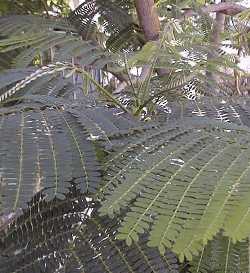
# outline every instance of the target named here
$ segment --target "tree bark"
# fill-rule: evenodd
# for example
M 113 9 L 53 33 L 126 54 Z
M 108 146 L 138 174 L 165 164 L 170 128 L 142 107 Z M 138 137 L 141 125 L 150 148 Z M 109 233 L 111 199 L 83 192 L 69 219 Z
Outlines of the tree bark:
M 135 0 L 135 4 L 138 18 L 140 27 L 142 28 L 146 41 L 155 41 L 159 40 L 160 27 L 160 23 L 157 11 L 154 4 L 154 0 Z M 144 65 L 142 68 L 142 72 L 139 78 L 135 78 L 131 80 L 133 84 L 137 84 L 143 82 L 148 76 L 151 72 L 151 67 L 148 65 Z M 125 82 L 121 82 L 115 91 L 115 93 L 119 93 L 123 91 L 125 89 L 129 82 L 127 81 Z
M 216 46 L 216 47 L 220 45 L 221 41 L 221 36 L 224 31 L 225 27 L 225 14 L 221 13 L 222 12 L 217 12 L 216 15 L 215 21 L 212 32 L 211 39 L 211 43 Z
M 213 4 L 202 7 L 201 10 L 204 13 L 221 13 L 227 15 L 233 16 L 247 9 L 248 8 L 244 6 L 236 3 L 225 2 L 222 1 L 221 3 Z M 189 8 L 183 10 L 184 12 L 183 16 L 179 19 L 183 19 L 186 17 L 190 17 L 196 15 L 195 11 L 193 9 Z
M 207 57 L 209 60 L 216 59 L 218 55 L 217 49 L 219 49 L 221 42 L 221 36 L 225 29 L 225 20 L 226 16 L 225 13 L 220 12 L 216 12 L 216 17 L 214 23 L 210 40 L 212 46 L 214 46 L 214 52 L 211 52 L 213 53 L 207 55 Z M 212 90 L 215 88 L 209 88 L 211 84 L 211 82 L 215 82 L 213 83 L 217 84 L 219 79 L 215 73 L 208 71 L 207 70 L 206 74 L 208 82 L 208 88 Z M 226 1 L 222 1 L 222 2 L 218 4 L 228 4 L 226 3 L 222 3 Z
M 154 41 L 159 39 L 160 25 L 159 17 L 158 16 L 157 11 L 154 4 L 154 0 L 135 0 L 135 4 L 138 17 L 139 21 L 139 23 L 144 33 L 145 37 L 147 41 Z
M 138 18 L 139 19 L 139 23 L 142 29 L 147 42 L 150 41 L 155 41 L 159 40 L 160 28 L 160 22 L 157 10 L 155 6 L 154 0 L 135 0 L 135 4 Z M 157 73 L 161 76 L 163 76 L 169 73 L 170 72 L 166 69 L 157 69 Z M 141 78 L 145 78 L 146 73 L 147 69 L 145 67 L 144 70 L 144 77 Z M 149 65 L 148 67 L 148 73 L 149 75 L 151 69 Z

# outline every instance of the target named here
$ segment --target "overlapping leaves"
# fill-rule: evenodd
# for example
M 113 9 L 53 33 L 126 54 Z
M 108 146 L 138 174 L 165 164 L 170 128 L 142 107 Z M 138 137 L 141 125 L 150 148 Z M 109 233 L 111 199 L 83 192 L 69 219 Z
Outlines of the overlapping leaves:
M 99 217 L 96 212 L 98 204 L 91 201 L 84 195 L 77 191 L 73 183 L 69 189 L 69 193 L 65 195 L 65 200 L 61 200 L 55 199 L 49 202 L 44 199 L 43 193 L 37 195 L 33 198 L 28 207 L 21 216 L 16 219 L 1 236 L 0 248 L 4 255 L 0 256 L 0 272 L 8 273 L 15 272 L 62 272 L 96 272 L 106 272 L 121 273 L 129 272 L 133 273 L 146 272 L 164 273 L 169 272 L 174 273 L 178 273 L 178 264 L 177 259 L 174 254 L 169 251 L 165 256 L 159 256 L 157 250 L 147 247 L 145 238 L 142 237 L 140 242 L 131 248 L 124 243 L 115 238 L 118 219 L 111 220 L 106 217 Z
M 8 226 L 8 228 L 1 233 L 0 247 L 1 251 L 0 262 L 0 272 L 59 272 L 65 265 L 66 261 L 69 256 L 68 251 L 74 241 L 74 237 L 79 226 L 83 222 L 88 218 L 93 207 L 93 203 L 87 200 L 73 184 L 69 186 L 69 192 L 64 196 L 64 200 L 60 200 L 56 198 L 50 201 L 46 201 L 46 194 L 41 192 L 34 196 L 28 204 L 28 208 L 23 211 L 23 214 L 16 218 L 14 222 Z
M 129 206 L 130 210 L 124 218 L 119 229 L 119 239 L 125 239 L 130 246 L 133 241 L 137 242 L 140 234 L 150 232 L 149 241 L 150 246 L 159 248 L 160 252 L 164 253 L 166 248 L 171 248 L 183 260 L 186 256 L 189 260 L 201 250 L 203 246 L 221 229 L 234 241 L 240 240 L 249 235 L 250 230 L 247 224 L 249 217 L 248 213 L 250 188 L 248 183 L 250 174 L 249 164 L 250 158 L 250 133 L 247 127 L 238 127 L 232 124 L 224 124 L 204 119 L 200 120 L 193 118 L 183 120 L 173 124 L 169 124 L 147 133 L 121 150 L 108 162 L 106 170 L 106 183 L 101 189 L 105 196 L 100 211 L 103 215 L 107 214 L 112 215 L 119 213 L 120 209 Z
M 131 247 L 128 247 L 125 242 L 120 241 L 115 238 L 117 232 L 116 228 L 120 218 L 117 218 L 112 220 L 106 217 L 102 217 L 92 216 L 83 229 L 79 230 L 78 237 L 75 243 L 75 249 L 72 250 L 72 258 L 69 264 L 66 268 L 66 272 L 79 272 L 74 268 L 79 268 L 84 269 L 84 271 L 96 273 L 100 272 L 119 272 L 124 273 L 128 272 L 132 273 L 139 272 L 169 272 L 173 273 L 178 272 L 178 262 L 174 254 L 169 251 L 163 256 L 159 256 L 158 250 L 149 248 L 146 244 L 147 241 L 144 235 L 139 242 Z
M 115 62 L 116 58 L 99 45 L 94 39 L 89 39 L 89 41 L 83 41 L 82 39 L 77 33 L 76 29 L 65 19 L 46 18 L 38 16 L 7 16 L 0 19 L 1 32 L 0 49 L 0 61 L 5 58 L 6 54 L 12 54 L 13 56 L 9 65 L 15 68 L 26 67 L 38 61 L 42 63 L 51 62 L 54 60 L 59 61 L 71 61 L 73 57 L 80 57 L 77 62 L 81 65 L 97 68 L 102 68 L 109 63 Z M 48 55 L 47 60 L 43 58 L 43 53 Z M 37 29 L 37 25 L 39 25 L 39 29 Z
M 116 1 L 104 0 L 87 0 L 80 5 L 71 13 L 69 17 L 69 21 L 74 25 L 83 38 L 87 40 L 95 33 L 98 25 L 97 21 L 99 20 L 103 27 L 105 32 L 108 36 L 106 43 L 106 47 L 114 51 L 118 51 L 122 49 L 126 50 L 130 47 L 134 49 L 139 46 L 144 42 L 142 36 L 140 32 L 140 28 L 135 21 L 132 15 L 132 10 L 134 7 L 134 2 L 130 0 L 120 0 Z
M 43 189 L 47 189 L 46 193 L 49 199 L 53 199 L 55 196 L 62 197 L 62 194 L 67 192 L 68 182 L 74 179 L 78 186 L 82 191 L 95 192 L 100 179 L 99 166 L 96 157 L 93 145 L 89 139 L 89 134 L 83 122 L 78 121 L 76 115 L 58 105 L 50 106 L 33 102 L 14 105 L 14 106 L 0 109 L 0 132 L 1 136 L 0 155 L 1 194 L 0 203 L 2 212 L 15 210 L 23 207 L 32 196 Z
M 225 272 L 229 273 L 240 272 L 249 272 L 249 266 L 250 262 L 249 257 L 249 239 L 239 242 L 235 244 L 227 237 L 225 237 L 220 234 L 218 234 L 213 241 L 209 242 L 207 246 L 203 248 L 200 254 L 196 257 L 195 257 L 191 263 L 191 272 L 198 273 L 198 272 L 211 273 L 216 273 Z

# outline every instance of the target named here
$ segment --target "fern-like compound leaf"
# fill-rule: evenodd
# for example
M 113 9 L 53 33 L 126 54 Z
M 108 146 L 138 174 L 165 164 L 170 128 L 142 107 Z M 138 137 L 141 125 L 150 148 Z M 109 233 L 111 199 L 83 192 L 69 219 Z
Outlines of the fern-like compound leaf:
M 68 251 L 73 242 L 78 228 L 89 216 L 93 206 L 92 201 L 87 201 L 86 197 L 78 191 L 74 185 L 69 186 L 69 191 L 65 196 L 64 200 L 60 200 L 56 198 L 47 202 L 45 194 L 41 192 L 37 194 L 29 201 L 27 209 L 8 226 L 5 230 L 1 232 L 0 248 L 1 252 L 0 261 L 0 272 L 8 273 L 15 272 L 24 272 L 28 273 L 35 272 L 59 272 L 64 266 L 69 256 Z
M 250 272 L 249 269 L 250 262 L 249 257 L 249 241 L 247 240 L 234 244 L 230 238 L 222 236 L 223 235 L 219 234 L 205 247 L 203 247 L 201 253 L 190 262 L 191 265 L 190 270 L 191 273 L 196 273 L 200 272 L 205 273 L 218 273 L 223 272 L 227 273 L 242 272 Z
M 112 63 L 116 66 L 118 57 L 104 49 L 94 38 L 89 37 L 88 41 L 84 41 L 77 33 L 76 29 L 67 20 L 63 19 L 59 20 L 50 18 L 50 19 L 37 16 L 7 16 L 0 19 L 1 34 L 4 35 L 4 39 L 0 39 L 0 64 L 6 58 L 7 54 L 15 53 L 10 64 L 13 68 L 22 67 L 26 67 L 34 63 L 34 61 L 38 59 L 43 63 L 43 53 L 49 55 L 48 60 L 45 60 L 45 64 L 49 62 L 71 62 L 73 57 L 78 58 L 77 63 L 85 67 L 98 68 L 102 68 L 106 65 Z M 37 29 L 37 25 L 39 25 L 39 29 Z
M 68 192 L 69 183 L 65 182 L 74 179 L 78 186 L 85 192 L 95 192 L 100 177 L 99 170 L 99 166 L 92 143 L 89 139 L 89 134 L 84 125 L 78 121 L 76 117 L 68 111 L 58 106 L 53 107 L 32 102 L 21 104 L 6 108 L 1 108 L 0 113 L 0 133 L 1 137 L 0 154 L 0 169 L 1 185 L 0 204 L 2 212 L 9 211 L 14 211 L 25 206 L 26 202 L 36 193 L 47 188 L 46 194 L 48 199 L 52 199 L 56 196 L 62 198 L 64 193 Z
M 142 240 L 133 247 L 129 247 L 123 242 L 116 239 L 116 227 L 119 222 L 119 218 L 112 220 L 106 217 L 99 217 L 96 212 L 99 206 L 77 190 L 73 182 L 64 200 L 55 199 L 50 201 L 46 200 L 43 192 L 39 193 L 29 202 L 28 207 L 8 228 L 1 233 L 0 248 L 1 252 L 0 259 L 0 272 L 8 273 L 21 272 L 31 273 L 32 272 L 45 272 L 52 273 L 61 271 L 69 273 L 82 272 L 99 273 L 103 272 L 116 273 L 125 273 L 129 272 L 134 273 L 144 272 L 167 273 L 178 273 L 179 265 L 176 257 L 170 250 L 163 256 L 159 256 L 157 249 L 152 249 L 147 246 L 147 241 L 145 236 L 140 239 Z
M 175 255 L 168 250 L 164 256 L 159 256 L 157 250 L 149 248 L 145 236 L 141 238 L 140 242 L 136 243 L 133 247 L 128 247 L 125 242 L 116 239 L 116 227 L 119 222 L 119 218 L 112 220 L 106 217 L 98 217 L 96 216 L 91 218 L 87 221 L 86 226 L 79 230 L 78 237 L 75 243 L 75 247 L 71 251 L 72 256 L 71 261 L 68 262 L 69 266 L 65 268 L 67 273 L 73 273 L 80 272 L 79 269 L 84 270 L 84 272 L 97 273 L 109 272 L 110 273 L 125 273 L 129 272 L 131 273 L 144 272 L 149 273 L 153 272 L 158 273 L 162 272 L 167 273 L 167 272 L 176 273 L 178 272 L 178 263 Z
M 119 229 L 119 239 L 125 239 L 129 245 L 138 240 L 140 234 L 150 231 L 149 246 L 158 247 L 161 253 L 164 253 L 166 248 L 172 249 L 182 260 L 186 257 L 190 259 L 201 251 L 203 245 L 222 229 L 236 240 L 249 234 L 250 230 L 242 223 L 242 228 L 232 230 L 231 218 L 237 214 L 237 207 L 244 204 L 240 219 L 242 222 L 246 214 L 246 208 L 249 203 L 250 186 L 248 182 L 250 177 L 249 163 L 250 159 L 250 133 L 248 128 L 206 120 L 192 118 L 164 126 L 159 129 L 149 131 L 140 141 L 136 140 L 116 154 L 116 159 L 108 162 L 104 184 L 101 189 L 105 197 L 100 210 L 101 215 L 118 213 L 122 208 L 129 206 L 130 210 L 124 218 Z

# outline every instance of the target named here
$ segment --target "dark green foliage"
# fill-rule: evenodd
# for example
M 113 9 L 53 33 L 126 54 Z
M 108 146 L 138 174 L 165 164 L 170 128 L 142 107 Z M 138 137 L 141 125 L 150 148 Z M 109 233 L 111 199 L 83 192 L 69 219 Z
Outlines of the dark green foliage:
M 48 96 L 32 95 L 27 95 L 29 96 L 22 98 L 30 102 L 37 102 L 42 106 L 51 107 L 61 107 L 75 117 L 77 121 L 85 127 L 86 127 L 90 135 L 90 139 L 99 139 L 104 140 L 109 143 L 109 138 L 112 138 L 113 135 L 120 134 L 134 130 L 143 130 L 144 128 L 151 127 L 151 124 L 148 125 L 141 122 L 124 113 L 121 116 L 121 110 L 114 108 L 109 108 L 102 104 L 97 102 L 94 97 L 83 97 L 77 101 L 68 99 L 68 100 L 61 98 Z
M 63 268 L 69 273 L 78 272 L 124 272 L 138 273 L 143 272 L 168 273 L 166 272 L 178 273 L 178 265 L 177 260 L 174 254 L 169 252 L 163 257 L 159 256 L 157 249 L 152 249 L 146 246 L 146 240 L 144 235 L 139 243 L 130 248 L 123 242 L 115 239 L 116 231 L 116 226 L 119 220 L 111 220 L 106 217 L 98 217 L 96 210 L 99 205 L 95 204 L 77 191 L 73 183 L 66 195 L 64 200 L 55 199 L 51 201 L 46 201 L 43 193 L 36 195 L 28 205 L 28 208 L 24 210 L 23 214 L 16 219 L 1 236 L 0 247 L 3 254 L 0 259 L 0 272 L 8 273 L 15 272 L 57 272 Z
M 69 78 L 72 80 L 75 74 L 84 75 L 86 81 L 89 80 L 97 89 L 95 90 L 112 103 L 118 106 L 126 112 L 128 112 L 126 108 L 104 88 L 96 81 L 91 77 L 90 73 L 89 73 L 83 69 L 81 69 L 77 66 L 70 63 L 64 62 L 56 62 L 56 63 L 41 67 L 20 81 L 15 84 L 10 84 L 7 82 L 0 94 L 0 102 L 3 102 L 10 97 L 15 95 L 36 94 L 48 95 L 59 96 L 65 96 L 66 91 L 64 86 L 69 85 L 70 89 L 72 89 L 68 91 L 73 91 L 74 87 L 72 83 Z M 83 88 L 79 85 L 75 87 L 75 91 L 80 90 L 84 92 L 89 92 L 81 89 Z M 58 84 L 53 83 L 56 78 L 61 81 L 56 83 Z M 73 92 L 71 94 L 71 98 L 77 93 Z M 97 92 L 93 93 L 97 96 Z
M 5 92 L 3 91 L 6 91 L 6 89 L 11 87 L 12 85 L 17 83 L 17 82 L 22 80 L 34 72 L 34 68 L 29 68 L 25 69 L 12 69 L 6 70 L 0 74 L 0 86 L 1 94 Z
M 96 23 L 98 19 L 104 28 L 106 33 L 110 35 L 110 36 L 106 42 L 106 47 L 114 51 L 118 51 L 120 49 L 124 49 L 128 50 L 129 47 L 136 48 L 136 46 L 142 45 L 143 41 L 142 34 L 140 34 L 140 30 L 139 26 L 135 23 L 131 13 L 132 8 L 134 8 L 134 2 L 129 0 L 86 0 L 69 15 L 69 21 L 77 28 L 79 33 L 84 39 L 88 40 L 92 38 L 91 36 L 94 34 L 97 27 Z
M 8 16 L 0 18 L 0 70 L 4 70 L 0 78 L 0 273 L 28 272 L 67 273 L 143 273 L 184 273 L 188 272 L 217 273 L 249 272 L 250 170 L 250 157 L 249 100 L 199 98 L 204 95 L 217 95 L 219 84 L 208 80 L 207 73 L 217 73 L 224 76 L 223 67 L 237 70 L 234 58 L 227 56 L 224 51 L 210 44 L 212 21 L 208 16 L 200 15 L 192 20 L 178 21 L 165 17 L 159 43 L 155 41 L 146 43 L 134 14 L 134 0 L 87 0 L 66 18 L 49 17 L 47 7 L 45 2 L 45 16 Z M 122 92 L 106 90 L 104 86 L 108 82 L 109 88 L 113 88 L 108 71 L 119 80 L 130 82 L 130 86 Z M 126 75 L 124 71 L 143 66 L 152 70 L 147 79 L 140 83 L 134 75 Z M 169 9 L 166 5 L 170 3 L 175 16 L 181 16 L 181 7 L 171 1 L 154 1 L 157 6 Z M 31 1 L 20 13 L 31 13 L 35 2 Z M 159 68 L 168 69 L 163 77 L 154 76 Z M 201 4 L 188 1 L 180 1 L 181 4 L 194 3 L 194 11 Z M 92 71 L 98 71 L 98 81 L 92 78 Z M 225 88 L 220 90 L 221 94 L 232 93 Z M 155 123 L 138 121 L 140 120 L 155 120 Z M 17 1 L 13 1 L 13 10 L 17 8 Z M 131 118 L 130 113 L 134 113 L 137 119 Z
M 168 106 L 172 111 L 170 115 L 167 116 L 167 118 L 174 120 L 182 119 L 188 117 L 199 117 L 199 119 L 209 118 L 217 120 L 222 122 L 233 123 L 240 125 L 244 125 L 250 127 L 250 112 L 249 99 L 245 97 L 212 97 L 204 97 L 195 101 L 186 101 L 169 103 Z
M 66 19 L 60 18 L 46 18 L 41 16 L 27 15 L 10 15 L 8 16 L 2 16 L 0 20 L 1 30 L 1 36 L 17 35 L 22 36 L 19 34 L 24 33 L 22 34 L 29 33 L 38 34 L 39 32 L 43 32 L 43 33 L 49 30 L 68 32 L 74 31 L 75 29 L 74 27 L 70 26 Z M 39 24 L 39 30 L 37 27 Z
M 0 272 L 6 273 L 15 272 L 55 272 L 65 265 L 66 260 L 69 256 L 68 252 L 75 239 L 74 238 L 80 225 L 89 217 L 91 209 L 93 206 L 92 202 L 86 200 L 86 197 L 81 194 L 79 190 L 77 190 L 73 184 L 69 186 L 69 191 L 65 196 L 63 200 L 55 199 L 46 202 L 46 194 L 42 192 L 38 194 L 28 203 L 28 207 L 23 212 L 23 214 L 16 219 L 1 236 L 0 247 L 2 255 L 0 261 Z
M 67 181 L 74 179 L 78 186 L 84 191 L 91 192 L 95 192 L 100 179 L 99 168 L 91 141 L 88 139 L 89 135 L 83 123 L 78 122 L 76 117 L 69 111 L 65 110 L 60 106 L 45 106 L 38 103 L 25 103 L 6 108 L 1 108 L 0 113 L 1 120 L 0 124 L 1 144 L 0 148 L 2 189 L 1 190 L 1 211 L 10 210 L 14 211 L 18 208 L 23 207 L 28 200 L 37 192 L 43 189 L 47 188 L 46 193 L 51 200 L 54 196 L 60 196 L 67 191 L 69 185 Z
M 218 273 L 225 272 L 229 273 L 242 272 L 249 272 L 249 266 L 250 262 L 249 257 L 249 240 L 245 240 L 241 242 L 238 242 L 235 244 L 228 238 L 218 234 L 207 246 L 203 248 L 201 253 L 191 262 L 191 272 L 210 273 Z
M 248 222 L 249 160 L 249 128 L 234 123 L 249 125 L 249 113 L 247 100 L 232 101 L 225 106 L 226 116 L 222 113 L 219 121 L 206 119 L 201 114 L 194 118 L 193 107 L 204 107 L 205 114 L 214 118 L 219 118 L 220 101 L 202 101 L 198 104 L 188 105 L 180 110 L 172 104 L 173 113 L 165 124 L 158 123 L 145 125 L 124 115 L 117 115 L 119 111 L 95 104 L 94 96 L 76 102 L 53 96 L 30 95 L 5 101 L 0 111 L 1 119 L 1 183 L 2 214 L 13 210 L 17 213 L 19 208 L 24 208 L 24 214 L 18 217 L 2 232 L 0 245 L 3 253 L 0 262 L 3 272 L 35 272 L 39 270 L 50 272 L 79 272 L 82 268 L 90 272 L 178 272 L 178 262 L 170 249 L 183 260 L 185 256 L 189 260 L 200 253 L 211 239 L 212 252 L 215 248 L 213 236 L 222 229 L 232 242 L 245 239 L 249 234 Z M 100 168 L 96 158 L 93 143 L 98 138 L 111 156 L 104 158 L 104 179 L 100 186 Z M 99 217 L 96 211 L 91 215 L 92 201 L 105 196 L 100 212 L 113 214 L 121 211 L 121 215 L 112 220 L 105 216 Z M 29 94 L 29 90 L 35 82 L 36 73 L 34 79 L 28 76 L 23 83 L 23 90 Z M 88 204 L 82 206 L 78 198 L 84 192 L 88 194 Z M 58 87 L 52 85 L 57 96 L 66 85 L 61 81 Z M 72 196 L 71 184 L 72 180 L 77 197 Z M 56 69 L 65 69 L 66 64 L 57 64 Z M 165 258 L 160 257 L 156 247 L 159 248 Z M 33 200 L 26 206 L 27 201 L 35 194 Z M 88 220 L 84 211 L 89 207 Z M 6 85 L 11 87 L 16 80 L 11 81 Z M 126 213 L 122 210 L 127 206 L 131 207 Z M 33 89 L 39 93 L 39 85 Z M 209 251 L 203 259 L 209 259 Z M 180 113 L 190 117 L 184 119 Z M 22 78 L 25 74 L 15 74 Z M 232 269 L 238 264 L 234 261 Z
M 26 67 L 32 64 L 36 61 L 43 63 L 43 53 L 51 55 L 48 61 L 72 61 L 72 57 L 79 57 L 77 62 L 81 65 L 88 67 L 102 68 L 109 63 L 115 63 L 117 58 L 99 45 L 94 39 L 89 39 L 92 41 L 83 41 L 81 37 L 77 34 L 77 30 L 65 19 L 46 18 L 38 16 L 28 16 L 14 15 L 0 18 L 1 35 L 2 35 L 0 42 L 0 53 L 5 53 L 0 55 L 0 64 L 4 61 L 5 55 L 13 55 L 10 60 L 10 65 L 15 68 L 20 67 Z M 39 29 L 37 29 L 37 25 L 39 25 Z
M 72 84 L 72 77 L 68 78 L 63 77 L 60 72 L 56 72 L 51 74 L 43 75 L 43 77 L 39 77 L 36 73 L 36 77 L 29 77 L 34 74 L 35 70 L 32 68 L 21 69 L 23 70 L 14 69 L 6 70 L 1 74 L 0 81 L 1 81 L 0 88 L 0 96 L 11 90 L 13 90 L 12 94 L 17 96 L 32 95 L 46 95 L 60 97 L 72 97 L 72 95 L 77 88 Z M 23 83 L 23 85 L 20 85 L 21 80 Z
M 47 2 L 49 1 L 37 0 L 4 0 L 0 2 L 0 13 L 1 15 L 12 14 L 36 14 L 47 13 L 50 11 L 54 11 L 54 8 L 57 8 L 58 12 L 60 9 L 60 13 L 66 13 L 70 10 L 65 0 L 54 0 Z
M 169 272 L 174 273 L 178 273 L 178 267 L 177 260 L 173 253 L 168 252 L 163 257 L 159 256 L 156 249 L 149 248 L 146 244 L 147 241 L 144 235 L 139 242 L 131 247 L 127 247 L 126 243 L 115 239 L 116 233 L 116 228 L 120 218 L 112 220 L 106 217 L 99 217 L 96 215 L 87 221 L 86 227 L 79 231 L 79 236 L 75 243 L 76 244 L 76 248 L 72 250 L 72 261 L 69 262 L 70 265 L 66 268 L 66 272 L 70 273 L 81 272 L 80 270 L 76 270 L 76 268 L 82 269 L 86 272 L 94 273 L 109 272 L 119 272 L 123 273 L 130 272 L 160 272 L 165 273 Z

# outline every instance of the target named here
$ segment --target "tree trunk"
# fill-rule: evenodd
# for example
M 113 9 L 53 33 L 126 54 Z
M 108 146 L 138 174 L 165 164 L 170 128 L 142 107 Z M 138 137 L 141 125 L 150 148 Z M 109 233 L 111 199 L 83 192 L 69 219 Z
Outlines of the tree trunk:
M 135 0 L 136 9 L 139 21 L 139 23 L 144 33 L 145 37 L 147 41 L 154 41 L 159 39 L 160 25 L 159 17 L 158 16 L 157 11 L 154 5 L 154 0 Z
M 135 0 L 136 11 L 137 13 L 139 24 L 143 31 L 146 41 L 157 41 L 159 38 L 160 27 L 160 23 L 156 8 L 155 8 L 154 4 L 154 0 Z M 144 65 L 142 68 L 142 72 L 139 78 L 135 78 L 131 80 L 133 84 L 137 84 L 142 82 L 150 75 L 151 71 L 151 67 L 148 65 Z M 119 93 L 123 91 L 129 83 L 129 79 L 124 80 L 121 81 L 114 93 Z
M 211 39 L 211 43 L 217 47 L 219 47 L 219 46 L 221 42 L 221 36 L 224 31 L 225 25 L 225 14 L 218 12 L 217 11 L 215 21 L 212 33 Z
M 220 12 L 216 12 L 216 17 L 214 23 L 210 40 L 212 46 L 214 46 L 215 51 L 211 53 L 213 54 L 208 54 L 207 58 L 210 60 L 215 59 L 217 58 L 218 54 L 217 49 L 219 49 L 221 42 L 221 36 L 223 33 L 225 29 L 225 14 Z M 206 72 L 208 83 L 208 88 L 212 90 L 214 90 L 215 89 L 211 86 L 211 82 L 214 82 L 216 86 L 219 80 L 216 74 L 209 71 Z M 222 1 L 220 2 L 224 2 L 226 1 Z
M 155 41 L 159 40 L 160 27 L 160 23 L 159 18 L 154 2 L 154 0 L 135 0 L 136 9 L 138 18 L 139 19 L 139 23 L 144 33 L 144 35 L 146 39 L 146 41 Z M 157 69 L 157 71 L 158 75 L 163 76 L 167 75 L 170 72 L 166 69 L 160 68 L 162 69 Z M 148 70 L 150 73 L 150 66 Z

